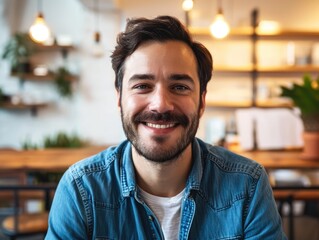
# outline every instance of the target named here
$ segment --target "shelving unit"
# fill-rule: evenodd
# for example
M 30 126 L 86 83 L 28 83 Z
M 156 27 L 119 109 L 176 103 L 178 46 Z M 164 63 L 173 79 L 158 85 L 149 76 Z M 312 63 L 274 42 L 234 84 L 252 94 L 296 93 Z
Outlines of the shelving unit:
M 39 51 L 61 51 L 61 53 L 64 59 L 65 58 L 66 58 L 69 51 L 74 50 L 75 50 L 75 47 L 72 45 L 62 45 L 54 44 L 52 45 L 39 45 L 38 48 Z
M 5 103 L 0 103 L 0 107 L 1 109 L 12 110 L 30 110 L 32 115 L 34 116 L 36 115 L 39 108 L 47 107 L 46 106 L 50 104 L 48 103 L 30 103 L 32 104 L 27 103 L 19 102 L 21 103 L 14 104 L 10 102 L 3 102 Z M 41 82 L 54 81 L 54 75 L 51 71 L 47 74 L 42 76 L 33 74 L 32 72 L 28 73 L 11 73 L 11 76 L 19 79 L 21 87 L 23 87 L 23 83 L 26 81 L 34 81 Z M 55 44 L 51 45 L 40 45 L 40 43 L 37 47 L 37 50 L 39 53 L 44 52 L 53 52 L 60 51 L 63 59 L 66 59 L 68 55 L 69 51 L 75 50 L 75 47 L 73 45 L 69 45 L 65 46 Z M 71 75 L 67 80 L 71 81 L 75 81 L 79 79 L 77 75 Z
M 206 101 L 206 106 L 217 108 L 237 108 L 247 108 L 254 107 L 251 101 L 245 101 L 241 100 L 243 101 Z M 293 104 L 289 102 L 276 100 L 260 101 L 257 100 L 255 107 L 264 108 L 292 108 Z
M 300 66 L 295 65 L 293 66 L 254 66 L 256 67 L 250 66 L 242 66 L 238 67 L 226 66 L 220 66 L 216 65 L 218 66 L 214 66 L 214 71 L 222 73 L 249 73 L 255 69 L 257 71 L 262 74 L 268 74 L 266 73 L 272 74 L 272 73 L 276 74 L 297 73 L 302 73 L 309 72 L 307 73 L 319 72 L 319 66 L 308 65 Z
M 287 40 L 292 39 L 292 38 L 297 40 L 306 38 L 309 39 L 318 39 L 319 37 L 319 32 L 316 31 L 298 30 L 283 29 L 279 31 L 274 33 L 270 33 L 266 34 L 266 33 L 259 32 L 257 28 L 256 31 L 257 35 L 260 40 Z M 244 27 L 240 28 L 233 28 L 230 32 L 226 39 L 249 38 L 250 38 L 253 32 L 252 27 Z M 194 36 L 211 38 L 210 32 L 208 28 L 189 27 L 189 29 L 190 33 Z
M 32 73 L 21 73 L 23 74 L 16 73 L 12 73 L 11 76 L 16 77 L 23 80 L 24 81 L 53 81 L 54 79 L 54 75 L 51 73 L 46 74 L 48 75 L 38 76 L 40 75 L 35 75 Z M 78 76 L 74 75 L 72 75 L 66 80 L 73 81 L 74 81 L 78 79 Z
M 39 108 L 45 107 L 49 104 L 47 103 L 34 103 L 30 104 L 26 103 L 20 103 L 16 104 L 10 103 L 2 103 L 1 105 L 0 103 L 0 108 L 8 110 L 30 110 L 32 115 L 35 116 L 37 115 L 37 112 Z
M 207 106 L 223 108 L 237 108 L 260 107 L 265 108 L 288 107 L 292 106 L 291 102 L 281 101 L 279 98 L 260 101 L 257 98 L 257 82 L 260 77 L 268 76 L 272 77 L 273 76 L 287 77 L 296 76 L 307 73 L 312 74 L 319 73 L 319 66 L 310 64 L 304 65 L 285 65 L 263 66 L 259 64 L 257 53 L 257 44 L 261 41 L 300 41 L 309 40 L 314 41 L 319 40 L 319 31 L 297 30 L 290 30 L 286 29 L 271 33 L 263 33 L 258 28 L 258 12 L 255 8 L 251 14 L 251 22 L 253 24 L 249 27 L 232 29 L 230 33 L 225 40 L 236 41 L 241 40 L 250 41 L 251 47 L 251 57 L 250 64 L 241 66 L 221 65 L 214 65 L 214 72 L 216 73 L 225 75 L 248 76 L 250 79 L 252 84 L 251 89 L 252 95 L 251 100 L 237 101 L 207 101 Z M 210 32 L 208 28 L 201 28 L 189 27 L 190 33 L 195 37 L 206 40 L 211 38 L 211 41 L 224 41 L 222 40 L 216 40 L 211 37 Z

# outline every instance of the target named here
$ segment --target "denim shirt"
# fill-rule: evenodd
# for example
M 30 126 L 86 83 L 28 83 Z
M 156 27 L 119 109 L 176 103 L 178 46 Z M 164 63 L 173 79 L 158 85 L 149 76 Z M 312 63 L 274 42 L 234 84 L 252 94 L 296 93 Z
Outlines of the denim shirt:
M 179 233 L 179 239 L 254 239 L 273 240 L 286 239 L 282 229 L 281 220 L 276 207 L 266 173 L 262 166 L 257 163 L 233 153 L 223 148 L 209 145 L 196 138 L 192 143 L 193 165 L 187 181 L 181 208 L 180 225 L 176 226 Z M 135 174 L 131 153 L 131 144 L 126 140 L 118 146 L 109 148 L 96 155 L 77 163 L 69 168 L 61 179 L 55 194 L 49 218 L 49 228 L 45 239 L 149 239 L 164 239 L 159 222 L 154 214 L 141 197 L 136 183 Z

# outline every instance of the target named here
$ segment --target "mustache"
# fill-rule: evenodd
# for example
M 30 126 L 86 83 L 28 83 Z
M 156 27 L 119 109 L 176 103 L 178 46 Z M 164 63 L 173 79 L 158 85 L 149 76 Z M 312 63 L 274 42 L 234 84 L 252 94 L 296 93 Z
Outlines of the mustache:
M 185 127 L 189 125 L 189 119 L 184 114 L 180 114 L 171 112 L 160 113 L 156 112 L 140 112 L 142 113 L 138 113 L 134 118 L 134 121 L 135 123 L 151 121 L 171 122 L 175 122 L 180 124 Z

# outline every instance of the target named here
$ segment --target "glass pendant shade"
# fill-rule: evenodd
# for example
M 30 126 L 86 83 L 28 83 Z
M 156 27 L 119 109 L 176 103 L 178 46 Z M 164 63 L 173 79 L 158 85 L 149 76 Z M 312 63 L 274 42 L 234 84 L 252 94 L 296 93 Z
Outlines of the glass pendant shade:
M 43 13 L 39 13 L 37 17 L 32 25 L 29 30 L 29 34 L 33 41 L 40 43 L 43 43 L 49 39 L 50 35 L 50 31 L 46 23 L 42 14 Z
M 94 34 L 94 45 L 92 50 L 93 56 L 97 57 L 101 57 L 104 56 L 105 52 L 105 50 L 102 44 L 101 43 L 101 36 L 100 32 L 96 31 Z
M 99 0 L 95 0 L 94 3 L 95 16 L 96 24 L 96 30 L 94 33 L 94 44 L 92 49 L 92 53 L 94 57 L 103 57 L 105 53 L 105 50 L 103 45 L 101 42 L 101 34 L 99 30 Z
M 193 0 L 184 0 L 182 4 L 182 9 L 185 11 L 190 11 L 193 7 Z
M 210 31 L 213 37 L 220 39 L 221 39 L 227 36 L 230 30 L 229 26 L 224 17 L 224 16 L 221 11 L 219 11 L 215 18 L 214 22 L 212 23 L 210 27 Z

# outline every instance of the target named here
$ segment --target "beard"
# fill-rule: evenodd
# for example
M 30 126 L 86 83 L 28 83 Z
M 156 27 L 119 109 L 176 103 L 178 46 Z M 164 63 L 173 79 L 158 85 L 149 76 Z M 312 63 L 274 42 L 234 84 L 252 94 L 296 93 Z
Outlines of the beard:
M 178 159 L 187 147 L 193 140 L 196 134 L 198 128 L 199 122 L 199 110 L 193 114 L 189 118 L 183 114 L 179 114 L 171 112 L 164 113 L 148 112 L 141 112 L 137 114 L 131 118 L 123 113 L 123 109 L 121 105 L 121 116 L 123 128 L 127 139 L 131 142 L 138 154 L 151 161 L 155 163 L 159 163 L 170 162 L 176 159 Z M 143 140 L 139 135 L 137 129 L 138 124 L 143 124 L 150 121 L 160 121 L 161 124 L 170 123 L 174 122 L 185 129 L 180 135 L 174 145 L 165 144 L 167 137 L 165 136 L 153 136 L 152 139 L 156 144 L 148 145 L 149 141 Z

